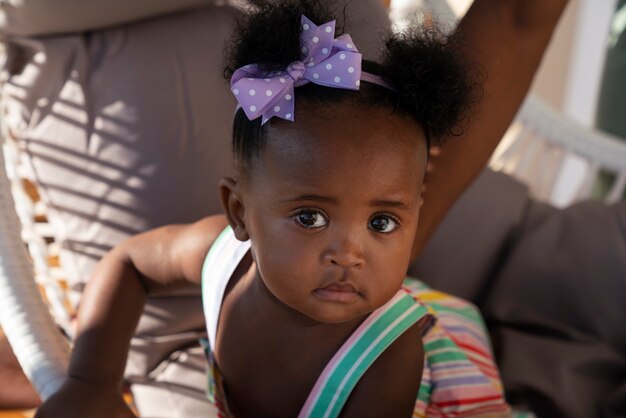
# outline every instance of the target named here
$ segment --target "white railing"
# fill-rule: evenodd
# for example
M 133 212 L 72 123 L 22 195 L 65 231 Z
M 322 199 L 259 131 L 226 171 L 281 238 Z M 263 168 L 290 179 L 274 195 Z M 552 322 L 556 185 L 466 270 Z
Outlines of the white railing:
M 593 187 L 598 180 L 598 173 L 603 172 L 611 173 L 615 178 L 602 200 L 610 204 L 621 199 L 624 195 L 626 187 L 626 140 L 595 130 L 589 129 L 562 115 L 538 99 L 531 96 L 527 98 L 517 117 L 491 159 L 490 167 L 508 173 L 527 184 L 532 194 L 536 199 L 559 206 L 566 206 L 577 201 L 590 198 Z M 561 189 L 557 195 L 558 182 L 563 162 L 570 156 L 575 156 L 580 166 L 579 175 L 574 179 L 568 179 L 571 186 L 564 195 Z

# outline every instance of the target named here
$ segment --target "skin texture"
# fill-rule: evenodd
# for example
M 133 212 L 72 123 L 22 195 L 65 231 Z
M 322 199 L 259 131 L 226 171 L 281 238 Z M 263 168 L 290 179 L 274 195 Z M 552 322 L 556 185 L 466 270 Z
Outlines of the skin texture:
M 376 249 L 377 241 L 360 228 L 367 218 L 365 208 L 372 199 L 357 198 L 359 210 L 352 218 L 344 216 L 344 203 L 327 208 L 332 226 L 339 219 L 343 233 L 327 242 L 310 230 L 314 257 L 320 264 L 329 261 L 335 274 L 309 281 L 313 271 L 324 271 L 324 267 L 297 266 L 306 276 L 308 293 L 290 288 L 289 283 L 283 283 L 274 258 L 282 256 L 265 250 L 265 245 L 282 245 L 269 239 L 274 223 L 262 225 L 251 215 L 246 197 L 245 180 L 234 177 L 225 180 L 221 191 L 230 221 L 240 239 L 249 235 L 259 242 L 253 247 L 262 272 L 259 276 L 251 260 L 247 270 L 238 272 L 224 302 L 218 337 L 218 361 L 230 385 L 231 402 L 244 416 L 265 401 L 280 415 L 290 416 L 301 406 L 306 394 L 279 391 L 297 391 L 289 373 L 308 389 L 321 368 L 367 310 L 379 302 L 372 297 L 370 283 L 365 284 L 355 306 L 315 300 L 310 292 L 346 278 L 360 292 L 362 283 L 357 273 L 343 273 L 358 270 L 359 260 Z M 71 380 L 41 408 L 36 417 L 122 417 L 133 416 L 119 402 L 119 389 L 129 341 L 136 326 L 147 292 L 158 292 L 187 280 L 198 282 L 203 258 L 216 236 L 226 223 L 223 217 L 205 219 L 191 225 L 165 227 L 128 239 L 105 257 L 90 280 L 79 315 L 79 331 L 69 370 Z M 467 55 L 483 66 L 488 77 L 484 87 L 484 97 L 474 117 L 461 138 L 451 138 L 444 147 L 426 181 L 428 188 L 420 216 L 420 227 L 415 234 L 412 254 L 417 255 L 450 206 L 482 168 L 510 122 L 524 95 L 566 1 L 494 0 L 477 0 L 461 25 Z M 409 416 L 407 399 L 417 391 L 422 365 L 404 363 L 409 360 L 422 357 L 418 331 L 412 329 L 381 356 L 356 389 L 343 415 L 345 416 Z M 271 327 L 266 333 L 282 338 L 281 345 L 272 346 L 271 341 L 252 335 L 259 310 L 253 316 L 245 310 L 255 307 L 246 301 L 256 301 L 264 307 L 271 307 L 262 318 L 270 319 L 272 314 L 287 320 L 286 324 L 321 324 L 321 326 L 299 327 L 301 338 L 294 338 L 294 327 Z M 248 346 L 255 346 L 255 362 L 260 369 L 245 382 L 237 378 L 247 370 L 228 355 Z M 266 390 L 272 387 L 262 375 L 277 361 L 285 375 L 272 377 L 277 386 L 274 398 L 254 398 L 256 389 Z M 408 265 L 404 249 L 393 262 L 386 260 L 389 278 L 396 283 L 396 269 Z M 240 334 L 229 334 L 229 320 L 246 325 Z M 384 405 L 395 405 L 400 409 L 382 411 L 367 402 L 373 399 Z M 354 236 L 360 236 L 368 244 L 361 248 L 353 244 Z M 379 386 L 381 382 L 394 382 L 394 393 Z M 333 194 L 342 195 L 348 189 L 332 184 Z M 249 405 L 237 398 L 239 393 L 252 396 Z M 350 187 L 358 188 L 364 180 L 352 177 Z M 367 261 L 369 271 L 378 271 L 377 264 Z M 316 156 L 318 150 L 309 146 L 309 154 Z M 324 339 L 319 339 L 318 329 L 324 329 Z M 116 405 L 115 411 L 106 410 L 105 405 Z M 100 392 L 88 389 L 93 386 L 103 388 Z M 302 357 L 310 360 L 303 368 Z M 370 180 L 366 169 L 362 177 Z M 300 356 L 290 356 L 299 349 Z M 258 180 L 250 176 L 249 184 Z M 285 247 L 286 252 L 299 250 Z M 259 207 L 258 217 L 264 213 Z

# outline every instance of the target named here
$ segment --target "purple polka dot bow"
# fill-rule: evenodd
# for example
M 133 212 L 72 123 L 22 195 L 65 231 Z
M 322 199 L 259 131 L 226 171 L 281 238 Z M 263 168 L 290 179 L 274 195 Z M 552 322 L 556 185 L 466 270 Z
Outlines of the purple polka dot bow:
M 317 27 L 304 14 L 301 18 L 302 30 L 300 40 L 302 60 L 290 63 L 285 70 L 265 73 L 254 63 L 235 70 L 231 80 L 231 90 L 250 121 L 262 116 L 262 125 L 274 116 L 290 121 L 294 121 L 294 88 L 311 82 L 325 86 L 353 90 L 359 90 L 362 57 L 347 34 L 334 39 L 335 27 L 335 20 Z

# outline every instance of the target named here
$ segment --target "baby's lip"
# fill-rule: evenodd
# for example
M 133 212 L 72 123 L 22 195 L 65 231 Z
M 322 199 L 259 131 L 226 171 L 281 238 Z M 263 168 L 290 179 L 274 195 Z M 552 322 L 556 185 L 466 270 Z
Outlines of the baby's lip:
M 361 296 L 355 287 L 349 283 L 333 282 L 317 289 L 313 293 L 322 300 L 335 303 L 352 303 L 359 299 Z
M 322 289 L 328 291 L 334 292 L 351 293 L 357 293 L 356 289 L 352 284 L 348 283 L 342 283 L 334 282 L 330 284 L 321 288 Z

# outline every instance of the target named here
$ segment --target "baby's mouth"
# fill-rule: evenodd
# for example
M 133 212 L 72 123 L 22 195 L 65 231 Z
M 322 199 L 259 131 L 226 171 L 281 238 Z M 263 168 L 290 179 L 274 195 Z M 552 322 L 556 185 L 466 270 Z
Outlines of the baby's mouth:
M 336 283 L 336 282 L 328 285 L 322 288 L 329 291 L 340 292 L 352 293 L 356 293 L 356 289 L 351 284 L 347 283 Z
M 344 303 L 349 303 L 355 300 L 359 297 L 359 293 L 354 286 L 348 283 L 342 283 L 334 282 L 321 288 L 314 290 L 314 294 L 321 299 L 326 301 Z

